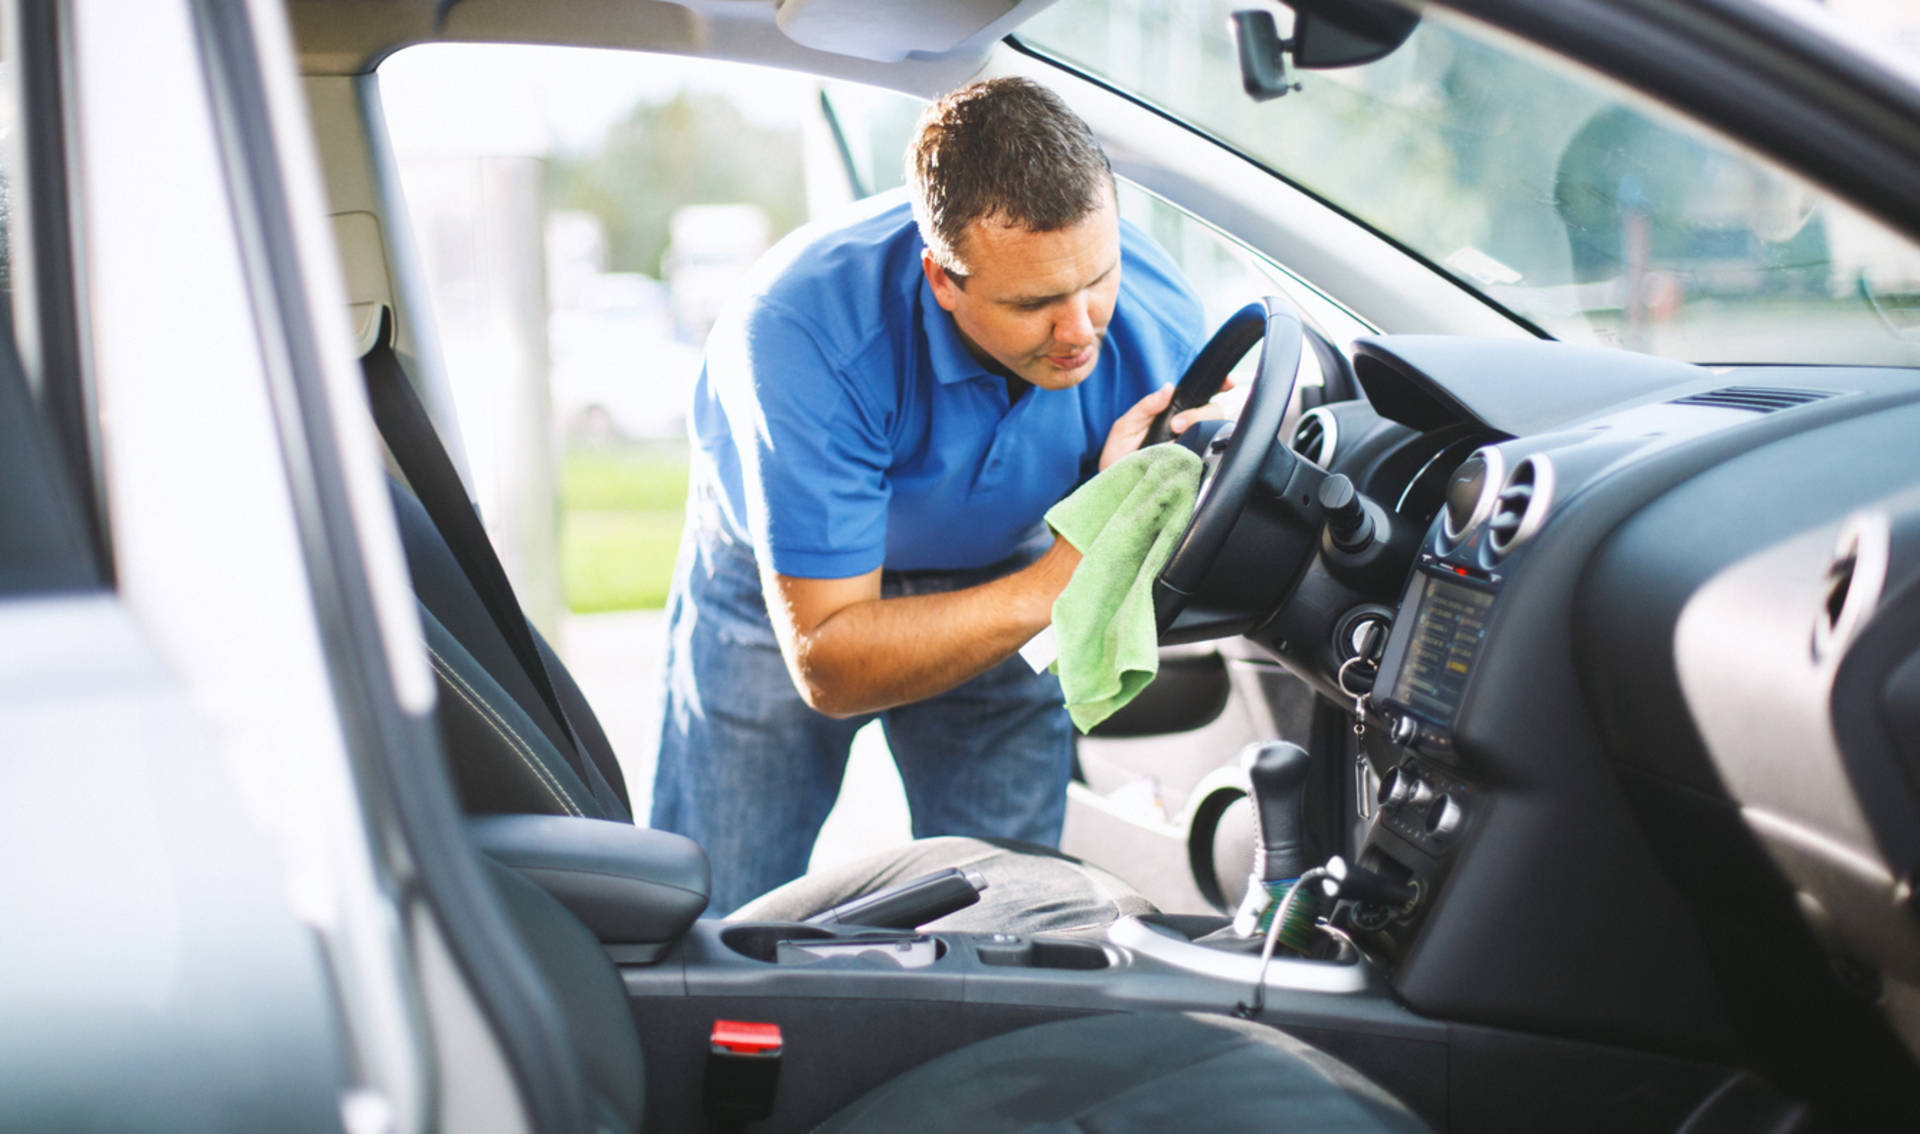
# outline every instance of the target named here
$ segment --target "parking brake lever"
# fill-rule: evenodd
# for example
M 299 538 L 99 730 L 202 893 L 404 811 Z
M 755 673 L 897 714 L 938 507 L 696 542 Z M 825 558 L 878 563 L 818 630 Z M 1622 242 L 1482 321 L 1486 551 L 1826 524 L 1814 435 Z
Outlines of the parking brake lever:
M 899 929 L 911 929 L 977 903 L 989 884 L 978 870 L 963 868 L 948 868 L 835 906 L 806 918 L 804 923 L 819 925 L 834 924 Z

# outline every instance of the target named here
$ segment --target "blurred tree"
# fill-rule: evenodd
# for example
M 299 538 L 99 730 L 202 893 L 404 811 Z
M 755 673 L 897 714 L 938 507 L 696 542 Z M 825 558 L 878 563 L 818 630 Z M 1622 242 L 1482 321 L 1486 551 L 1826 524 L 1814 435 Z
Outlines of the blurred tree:
M 769 128 L 748 123 L 736 105 L 721 94 L 683 91 L 667 102 L 638 104 L 626 119 L 611 129 L 599 149 L 581 154 L 556 156 L 549 164 L 549 201 L 552 208 L 585 210 L 598 216 L 606 228 L 610 269 L 659 276 L 673 211 L 685 205 L 735 203 L 759 204 L 771 219 L 775 239 L 807 220 L 801 133 L 796 129 Z

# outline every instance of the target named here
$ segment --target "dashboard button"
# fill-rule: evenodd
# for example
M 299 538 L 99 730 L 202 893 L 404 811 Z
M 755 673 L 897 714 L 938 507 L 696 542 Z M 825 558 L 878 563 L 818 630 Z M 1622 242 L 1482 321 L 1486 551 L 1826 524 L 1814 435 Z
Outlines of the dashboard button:
M 1456 800 L 1449 796 L 1442 795 L 1434 799 L 1427 807 L 1425 821 L 1427 833 L 1437 839 L 1449 837 L 1457 831 L 1464 818 L 1464 809 Z

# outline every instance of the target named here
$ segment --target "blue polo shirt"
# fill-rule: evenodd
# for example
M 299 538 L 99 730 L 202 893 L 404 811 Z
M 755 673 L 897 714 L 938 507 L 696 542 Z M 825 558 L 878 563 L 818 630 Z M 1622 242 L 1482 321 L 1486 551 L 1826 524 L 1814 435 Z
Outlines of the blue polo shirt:
M 691 415 L 696 500 L 706 500 L 704 522 L 720 525 L 781 575 L 845 579 L 883 566 L 893 570 L 968 569 L 1000 562 L 1036 533 L 1044 512 L 1094 473 L 1111 424 L 1141 398 L 1180 376 L 1205 339 L 1200 303 L 1167 254 L 1131 223 L 1121 223 L 1122 272 L 1119 297 L 1094 371 L 1067 391 L 1032 388 L 1010 406 L 1005 382 L 968 353 L 949 314 L 939 307 L 921 269 L 922 242 L 903 194 L 880 197 L 850 222 L 830 229 L 808 226 L 783 239 L 752 271 L 745 294 L 724 312 L 711 333 Z

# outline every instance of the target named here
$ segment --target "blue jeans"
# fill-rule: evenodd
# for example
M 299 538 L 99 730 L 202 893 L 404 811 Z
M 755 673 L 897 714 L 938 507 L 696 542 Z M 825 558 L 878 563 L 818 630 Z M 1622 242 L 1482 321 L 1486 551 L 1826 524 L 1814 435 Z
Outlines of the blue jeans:
M 876 714 L 836 721 L 803 703 L 783 662 L 765 606 L 758 567 L 750 549 L 695 522 L 687 527 L 670 600 L 665 705 L 650 825 L 689 836 L 705 847 L 713 865 L 712 915 L 723 914 L 805 872 L 814 842 L 838 795 L 854 732 L 878 716 L 904 784 L 915 838 L 947 835 L 1010 838 L 1058 846 L 1074 749 L 1072 731 L 1056 677 L 1034 671 L 1017 655 L 945 694 Z M 949 572 L 882 573 L 882 597 L 944 592 L 984 583 L 1036 559 L 1043 543 L 989 568 Z

